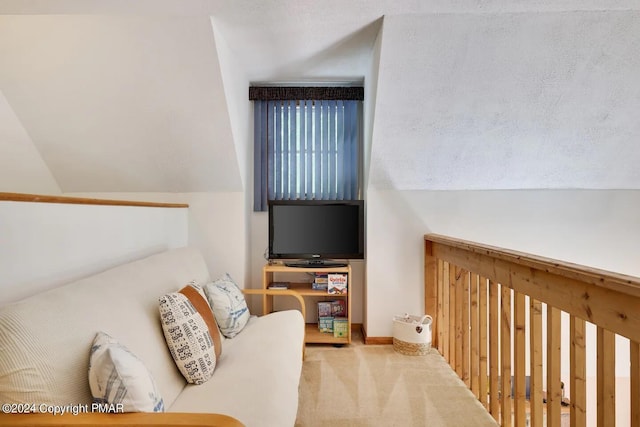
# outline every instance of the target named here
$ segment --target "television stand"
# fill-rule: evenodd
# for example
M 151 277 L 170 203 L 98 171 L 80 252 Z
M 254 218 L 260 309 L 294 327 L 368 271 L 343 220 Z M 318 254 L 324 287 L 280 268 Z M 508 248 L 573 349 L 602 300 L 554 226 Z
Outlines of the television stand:
M 346 336 L 336 336 L 332 333 L 320 332 L 318 324 L 319 320 L 317 310 L 307 310 L 307 316 L 305 330 L 305 343 L 341 345 L 351 344 L 351 312 L 352 272 L 350 264 L 343 267 L 329 267 L 326 262 L 313 264 L 305 263 L 305 270 L 280 264 L 266 264 L 263 268 L 263 288 L 268 289 L 273 282 L 288 281 L 290 286 L 287 292 L 296 294 L 304 299 L 306 307 L 317 306 L 317 302 L 343 300 L 346 306 L 347 332 Z M 347 275 L 347 293 L 329 294 L 327 290 L 314 289 L 307 273 L 340 273 Z M 274 298 L 278 298 L 278 291 L 272 291 L 267 295 L 263 295 L 263 313 L 270 313 L 274 311 Z M 316 262 L 321 260 L 311 260 Z M 295 280 L 305 280 L 301 282 Z
M 326 268 L 347 267 L 348 263 L 334 262 L 336 261 L 314 260 L 308 260 L 304 261 L 299 261 L 285 262 L 285 266 L 289 267 L 300 268 Z

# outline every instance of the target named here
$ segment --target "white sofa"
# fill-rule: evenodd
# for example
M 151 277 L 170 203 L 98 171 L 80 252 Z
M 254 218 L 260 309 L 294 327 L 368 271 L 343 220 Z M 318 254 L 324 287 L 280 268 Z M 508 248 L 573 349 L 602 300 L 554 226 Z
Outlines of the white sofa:
M 154 377 L 167 411 L 185 414 L 181 416 L 166 414 L 138 414 L 127 420 L 127 414 L 103 417 L 95 413 L 95 423 L 140 424 L 172 424 L 177 420 L 184 422 L 189 413 L 224 414 L 219 417 L 195 417 L 194 424 L 233 425 L 232 417 L 247 426 L 293 426 L 297 415 L 298 389 L 302 365 L 304 340 L 304 320 L 300 311 L 289 310 L 251 318 L 246 327 L 235 338 L 222 340 L 222 353 L 212 378 L 202 385 L 188 384 L 178 370 L 167 347 L 160 322 L 157 299 L 166 293 L 176 291 L 192 280 L 205 284 L 211 279 L 201 254 L 191 247 L 172 250 L 128 263 L 0 308 L 0 403 L 19 403 L 36 404 L 39 411 L 50 406 L 89 405 L 93 402 L 88 380 L 89 351 L 96 332 L 102 331 L 112 336 L 141 359 Z M 23 420 L 28 416 L 0 415 L 0 425 Z M 27 420 L 46 424 L 51 415 L 38 415 Z M 93 413 L 73 418 L 92 420 Z M 4 413 L 8 407 L 16 412 L 19 406 L 3 406 Z

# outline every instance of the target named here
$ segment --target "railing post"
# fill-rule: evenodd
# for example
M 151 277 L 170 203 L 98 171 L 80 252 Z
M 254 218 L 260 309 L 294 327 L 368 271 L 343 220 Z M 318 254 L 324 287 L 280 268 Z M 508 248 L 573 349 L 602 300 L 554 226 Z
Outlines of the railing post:
M 463 361 L 464 357 L 463 350 L 463 329 L 466 327 L 463 323 L 463 303 L 465 295 L 463 282 L 465 275 L 467 272 L 456 265 L 454 270 L 455 278 L 455 344 L 455 354 L 454 369 L 460 378 L 463 379 Z
M 603 328 L 599 327 L 597 329 L 597 427 L 603 427 L 615 425 L 615 334 Z
M 511 289 L 502 284 L 500 285 L 501 297 L 500 301 L 501 313 L 500 353 L 501 377 L 501 426 L 506 427 L 512 426 L 512 414 L 511 359 Z
M 547 402 L 547 427 L 560 427 L 561 423 L 561 406 L 562 398 L 561 375 L 561 311 L 558 309 L 547 304 Z
M 438 342 L 438 330 L 439 326 L 437 320 L 437 305 L 438 301 L 437 282 L 437 260 L 433 253 L 432 247 L 433 242 L 425 239 L 424 254 L 424 282 L 425 314 L 428 314 L 432 316 L 432 346 L 437 348 Z
M 526 301 L 525 295 L 514 291 L 514 374 L 514 383 L 513 387 L 514 391 L 515 426 L 520 427 L 524 427 L 526 423 L 526 372 L 525 359 L 526 343 L 525 339 L 526 319 L 526 311 L 525 307 Z
M 469 387 L 471 386 L 470 373 L 470 354 L 471 356 L 470 342 L 470 274 L 465 271 L 462 280 L 462 296 L 463 294 L 462 304 L 462 378 L 463 382 Z
M 470 277 L 471 282 L 470 287 L 471 296 L 470 298 L 471 302 L 470 311 L 471 355 L 470 371 L 471 391 L 480 400 L 479 380 L 481 376 L 479 355 L 480 349 L 480 337 L 478 310 L 478 285 L 479 277 L 475 274 L 471 274 Z M 486 370 L 484 374 L 486 377 Z
M 632 341 L 630 343 L 630 357 L 631 361 L 630 364 L 631 386 L 630 394 L 631 410 L 631 427 L 640 427 L 640 343 Z
M 499 385 L 499 330 L 499 285 L 493 281 L 489 279 L 489 361 L 490 379 L 489 383 L 490 391 L 490 413 L 496 422 L 500 422 Z
M 479 380 L 480 400 L 487 410 L 489 409 L 487 395 L 488 397 L 488 310 L 488 296 L 487 279 L 483 277 L 480 277 L 479 286 L 479 340 L 480 344 L 479 349 Z
M 437 275 L 436 279 L 437 283 L 437 310 L 434 316 L 435 323 L 438 327 L 434 334 L 435 338 L 432 337 L 434 348 L 437 348 L 440 354 L 444 356 L 443 336 L 445 327 L 443 318 L 445 302 L 444 301 L 444 287 L 443 280 L 444 262 L 441 260 L 437 260 Z
M 455 371 L 455 366 L 457 346 L 457 334 L 456 332 L 457 328 L 456 323 L 457 319 L 456 304 L 457 299 L 456 292 L 456 266 L 450 263 L 449 266 L 449 276 L 448 280 L 449 292 L 449 321 L 448 325 L 449 335 L 449 357 L 448 361 L 453 370 Z
M 531 418 L 530 427 L 543 427 L 543 410 L 542 405 L 543 401 L 542 388 L 543 371 L 542 342 L 542 303 L 530 297 L 530 349 L 531 353 L 530 360 L 530 406 Z
M 450 352 L 449 337 L 451 333 L 450 316 L 450 296 L 449 263 L 443 261 L 442 282 L 442 298 L 443 304 L 442 315 L 438 317 L 443 321 L 438 327 L 439 337 L 441 341 L 440 345 L 443 349 L 442 355 L 448 363 L 450 360 Z
M 582 427 L 586 426 L 586 344 L 586 334 L 585 321 L 572 315 L 570 318 L 570 388 L 571 393 L 570 398 L 571 406 L 570 421 L 571 427 Z

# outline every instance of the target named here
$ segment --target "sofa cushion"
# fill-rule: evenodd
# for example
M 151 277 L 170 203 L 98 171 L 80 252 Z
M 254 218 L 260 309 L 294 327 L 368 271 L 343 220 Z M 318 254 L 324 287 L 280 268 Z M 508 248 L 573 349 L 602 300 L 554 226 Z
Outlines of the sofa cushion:
M 220 278 L 204 286 L 204 291 L 223 335 L 228 338 L 232 338 L 242 331 L 249 319 L 250 313 L 245 300 L 244 295 L 240 289 L 227 273 Z
M 210 379 L 216 366 L 216 362 L 221 353 L 222 348 L 218 327 L 210 307 L 205 298 L 201 293 L 201 288 L 193 281 L 178 292 L 169 293 L 159 298 L 159 308 L 162 327 L 169 350 L 179 370 L 189 383 L 201 384 Z
M 232 339 L 223 340 L 223 353 L 213 379 L 199 386 L 188 384 L 175 402 L 165 410 L 169 412 L 223 413 L 236 418 L 247 426 L 276 427 L 295 425 L 298 403 L 298 390 L 302 366 L 302 355 L 305 325 L 300 310 L 285 310 L 258 317 L 252 316 L 242 333 Z
M 164 404 L 152 375 L 140 359 L 116 340 L 104 332 L 98 332 L 94 340 L 89 357 L 89 384 L 95 403 L 121 404 L 124 412 L 164 412 Z

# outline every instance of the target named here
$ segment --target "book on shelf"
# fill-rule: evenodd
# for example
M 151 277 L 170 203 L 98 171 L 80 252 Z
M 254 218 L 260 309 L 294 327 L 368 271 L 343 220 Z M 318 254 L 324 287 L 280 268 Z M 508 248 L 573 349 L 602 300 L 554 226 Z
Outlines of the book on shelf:
M 328 274 L 326 273 L 315 273 L 314 276 L 314 283 L 328 283 Z
M 313 282 L 312 285 L 312 289 L 315 290 L 327 291 L 328 287 L 327 283 L 319 283 Z
M 273 282 L 269 284 L 268 289 L 289 289 L 290 282 Z
M 346 317 L 347 315 L 346 301 L 344 299 L 341 299 L 333 301 L 330 302 L 331 308 L 331 316 L 334 317 Z
M 334 318 L 329 316 L 330 317 L 319 317 L 318 322 L 318 327 L 320 332 L 325 332 L 329 333 L 333 332 L 333 326 Z
M 321 301 L 317 303 L 318 311 L 318 316 L 319 318 L 324 317 L 333 317 L 332 314 L 332 303 L 329 301 Z
M 328 274 L 328 286 L 327 290 L 329 294 L 347 294 L 347 274 L 334 273 L 332 274 Z
M 326 291 L 327 289 L 328 280 L 327 273 L 312 273 L 311 276 L 313 277 L 312 284 L 312 289 L 315 290 L 322 290 Z
M 348 335 L 348 321 L 346 317 L 334 317 L 333 320 L 333 331 L 334 337 L 338 338 L 347 337 Z

